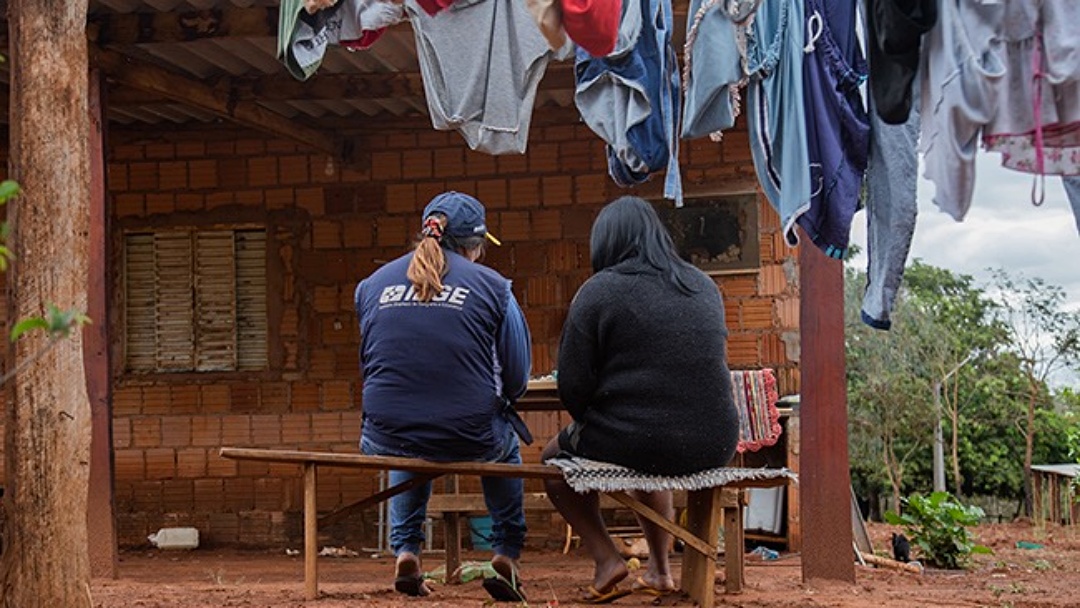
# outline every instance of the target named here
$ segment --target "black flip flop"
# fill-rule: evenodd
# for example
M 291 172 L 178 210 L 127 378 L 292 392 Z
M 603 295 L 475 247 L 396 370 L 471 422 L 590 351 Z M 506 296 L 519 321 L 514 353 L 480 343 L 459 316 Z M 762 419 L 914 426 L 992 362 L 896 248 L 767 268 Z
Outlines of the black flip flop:
M 496 577 L 486 578 L 483 581 L 482 586 L 496 602 L 523 602 L 527 601 L 525 596 L 520 586 L 520 581 L 516 581 L 512 582 L 503 576 L 496 573 Z
M 419 597 L 427 595 L 424 583 L 423 576 L 417 573 L 412 574 L 397 576 L 394 582 L 394 587 L 397 592 L 410 596 Z

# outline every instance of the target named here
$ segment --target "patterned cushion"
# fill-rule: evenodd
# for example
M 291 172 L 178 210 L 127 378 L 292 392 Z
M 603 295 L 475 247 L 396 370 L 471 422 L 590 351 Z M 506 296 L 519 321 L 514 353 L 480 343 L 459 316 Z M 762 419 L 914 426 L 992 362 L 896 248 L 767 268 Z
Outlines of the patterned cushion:
M 648 491 L 675 490 L 694 490 L 725 485 L 737 481 L 787 478 L 797 482 L 797 475 L 786 468 L 748 468 L 720 467 L 682 476 L 664 476 L 645 473 L 614 464 L 596 461 L 578 457 L 549 459 L 545 462 L 561 469 L 568 484 L 578 493 L 593 491 L 607 492 L 637 490 Z

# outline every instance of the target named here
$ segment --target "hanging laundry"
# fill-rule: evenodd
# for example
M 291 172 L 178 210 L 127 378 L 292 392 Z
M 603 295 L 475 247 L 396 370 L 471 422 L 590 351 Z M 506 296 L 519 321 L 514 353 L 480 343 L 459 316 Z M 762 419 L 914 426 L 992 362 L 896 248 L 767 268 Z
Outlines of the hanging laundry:
M 999 81 L 1006 75 L 1002 44 L 998 34 L 1005 8 L 1004 3 L 976 0 L 945 0 L 940 4 L 939 23 L 925 38 L 921 80 L 921 127 L 920 146 L 925 165 L 924 176 L 935 184 L 934 204 L 958 221 L 962 220 L 970 207 L 975 177 L 975 158 L 982 128 L 993 120 L 999 103 Z
M 1080 25 L 1080 3 L 1075 0 L 1043 0 L 1039 2 L 1011 2 L 1007 4 L 1001 29 L 1006 75 L 994 84 L 1000 99 L 996 114 L 984 130 L 983 142 L 988 150 L 1002 153 L 1003 165 L 1009 168 L 1038 175 L 1080 175 Z M 1037 194 L 1034 202 L 1041 202 L 1041 194 Z
M 830 257 L 843 259 L 849 243 L 851 224 L 859 205 L 869 146 L 869 124 L 859 89 L 866 77 L 867 69 L 856 40 L 855 23 L 855 5 L 849 0 L 806 0 L 806 41 L 802 75 L 806 121 L 806 134 L 812 192 L 809 206 L 796 216 L 797 222 L 814 244 Z
M 682 189 L 679 171 L 676 127 L 680 106 L 677 58 L 671 45 L 672 13 L 671 0 L 629 0 L 623 4 L 617 45 L 614 52 L 606 57 L 594 57 L 582 49 L 577 50 L 575 73 L 576 78 L 575 103 L 585 123 L 606 142 L 609 173 L 618 186 L 627 187 L 642 183 L 654 172 L 666 168 L 664 196 L 675 201 L 677 206 L 682 205 Z
M 595 57 L 602 57 L 614 52 L 617 39 L 622 5 L 621 0 L 560 0 L 562 19 L 567 35 L 580 47 Z M 669 11 L 668 19 L 672 18 Z
M 317 71 L 329 45 L 335 44 L 354 49 L 366 49 L 376 42 L 388 27 L 404 20 L 403 7 L 391 0 L 343 0 L 310 14 L 305 7 L 305 0 L 283 0 L 279 12 L 277 55 L 292 76 L 300 80 L 306 80 Z
M 429 15 L 433 16 L 441 12 L 451 6 L 454 2 L 454 0 L 416 0 L 417 4 Z
M 562 12 L 559 0 L 525 0 L 527 9 L 534 19 L 541 33 L 548 42 L 550 48 L 557 51 L 565 46 L 568 37 L 562 22 Z
M 812 192 L 810 180 L 803 84 L 804 2 L 788 0 L 762 0 L 748 34 L 748 62 L 747 109 L 751 151 L 758 180 L 766 196 L 779 215 L 786 241 L 793 246 L 798 242 L 795 227 L 796 218 L 808 209 Z
M 415 33 L 416 47 L 428 106 L 434 128 L 441 130 L 458 130 L 472 149 L 494 154 L 525 153 L 529 129 L 537 88 L 549 62 L 569 54 L 569 44 L 564 52 L 556 53 L 549 48 L 521 0 L 458 0 L 447 10 L 433 17 L 420 8 L 417 0 L 406 0 L 405 6 Z
M 684 99 L 681 137 L 688 139 L 712 135 L 718 138 L 721 131 L 731 128 L 740 112 L 739 87 L 745 84 L 746 44 L 746 28 L 761 0 L 691 0 L 689 5 L 682 77 Z
M 1077 227 L 1078 232 L 1080 232 L 1080 177 L 1068 176 L 1062 178 L 1064 187 L 1071 207 L 1073 212 Z
M 918 72 L 922 36 L 937 24 L 939 0 L 867 0 L 864 4 L 866 20 L 867 45 L 870 62 L 869 88 L 878 114 L 887 124 L 902 124 L 906 122 L 912 106 L 912 84 Z

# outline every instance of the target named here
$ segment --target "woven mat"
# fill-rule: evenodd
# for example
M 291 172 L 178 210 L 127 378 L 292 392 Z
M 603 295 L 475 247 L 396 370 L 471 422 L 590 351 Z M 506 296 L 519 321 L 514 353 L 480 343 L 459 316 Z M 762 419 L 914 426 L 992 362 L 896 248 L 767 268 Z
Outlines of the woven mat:
M 779 411 L 776 405 L 778 398 L 775 375 L 772 369 L 765 368 L 760 370 L 731 370 L 733 396 L 740 422 L 737 452 L 756 451 L 766 446 L 775 445 L 783 430 L 779 422 Z
M 720 467 L 682 476 L 664 476 L 645 473 L 614 464 L 574 457 L 549 459 L 545 462 L 561 469 L 568 484 L 578 493 L 593 491 L 607 492 L 637 490 L 648 491 L 675 490 L 694 490 L 725 485 L 737 481 L 786 478 L 797 482 L 797 474 L 786 468 L 748 468 Z

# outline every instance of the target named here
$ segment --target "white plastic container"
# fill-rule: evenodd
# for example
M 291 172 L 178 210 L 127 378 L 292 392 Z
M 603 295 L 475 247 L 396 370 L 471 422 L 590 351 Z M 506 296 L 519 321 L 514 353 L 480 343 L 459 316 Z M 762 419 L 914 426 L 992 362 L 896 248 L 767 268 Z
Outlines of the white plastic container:
M 156 547 L 160 549 L 194 549 L 198 547 L 199 543 L 199 533 L 196 528 L 188 527 L 180 528 L 164 528 L 155 533 L 148 536 L 148 540 Z

